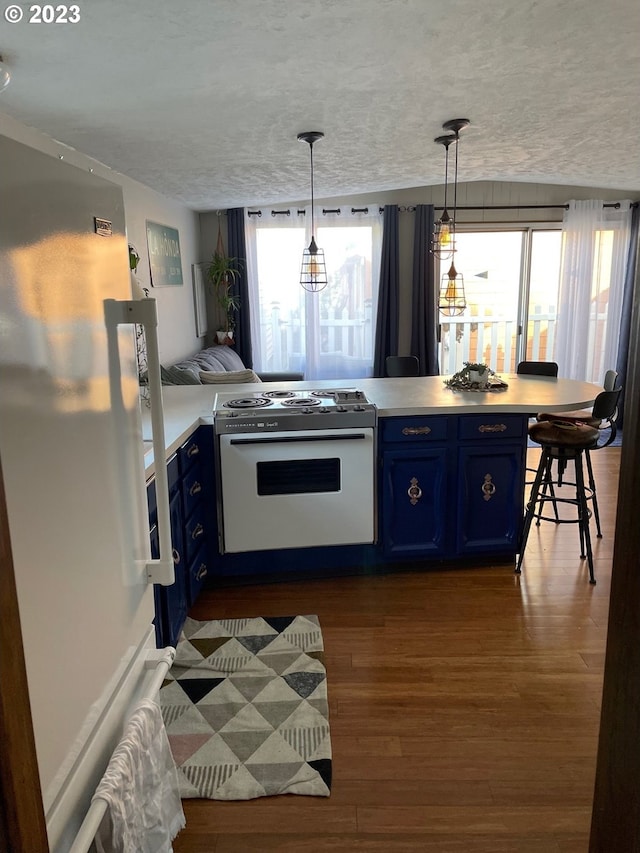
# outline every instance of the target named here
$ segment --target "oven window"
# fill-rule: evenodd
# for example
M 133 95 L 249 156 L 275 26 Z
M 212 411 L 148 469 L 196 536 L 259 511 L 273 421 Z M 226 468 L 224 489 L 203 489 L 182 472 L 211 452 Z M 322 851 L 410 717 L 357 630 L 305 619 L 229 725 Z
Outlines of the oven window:
M 340 491 L 340 458 L 322 458 L 257 462 L 257 491 L 260 496 L 273 495 L 302 494 Z

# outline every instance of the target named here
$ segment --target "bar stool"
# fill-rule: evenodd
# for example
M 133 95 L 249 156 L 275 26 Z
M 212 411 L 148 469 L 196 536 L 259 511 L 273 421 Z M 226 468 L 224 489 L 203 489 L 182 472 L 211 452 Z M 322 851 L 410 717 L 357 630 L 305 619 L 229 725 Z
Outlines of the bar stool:
M 526 510 L 515 572 L 520 575 L 526 545 L 533 519 L 549 521 L 556 523 L 578 523 L 580 538 L 580 556 L 588 561 L 590 584 L 596 584 L 594 572 L 589 523 L 591 512 L 587 502 L 593 501 L 594 511 L 597 516 L 597 504 L 595 489 L 585 485 L 582 458 L 590 451 L 607 446 L 614 440 L 616 433 L 615 419 L 621 388 L 614 391 L 603 391 L 596 398 L 592 412 L 593 417 L 600 422 L 600 427 L 590 426 L 579 421 L 541 421 L 533 423 L 529 428 L 530 438 L 541 446 L 542 451 Z M 559 518 L 558 504 L 576 505 L 577 513 L 576 518 Z M 560 497 L 553 488 L 564 485 L 570 486 L 575 486 L 575 497 Z M 563 480 L 567 462 L 574 461 L 575 482 L 571 483 Z M 554 518 L 544 514 L 547 501 L 553 505 Z M 603 429 L 609 429 L 608 439 L 600 444 L 598 440 Z M 554 461 L 557 466 L 557 476 L 553 471 Z
M 607 396 L 599 395 L 598 411 L 591 410 L 551 413 L 540 413 L 536 416 L 538 421 L 582 423 L 602 431 L 608 429 L 610 433 L 607 441 L 598 447 L 608 446 L 615 438 L 619 398 L 622 388 L 614 389 L 618 374 L 615 370 L 610 370 L 605 373 L 604 384 L 604 392 L 612 392 Z M 602 538 L 602 534 L 596 492 L 596 487 L 590 452 L 591 448 L 586 448 L 585 455 L 590 494 L 593 505 L 597 534 L 597 538 Z M 552 482 L 549 489 L 553 489 Z

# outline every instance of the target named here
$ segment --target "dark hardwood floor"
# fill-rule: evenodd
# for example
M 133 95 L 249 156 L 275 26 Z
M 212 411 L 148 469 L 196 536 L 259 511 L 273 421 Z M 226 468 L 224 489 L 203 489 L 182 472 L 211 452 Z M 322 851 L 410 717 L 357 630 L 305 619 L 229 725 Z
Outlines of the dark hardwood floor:
M 438 853 L 583 853 L 587 852 L 597 748 L 620 448 L 608 448 L 593 454 L 604 537 L 598 540 L 592 523 L 597 586 L 589 586 L 586 563 L 579 558 L 577 526 L 546 524 L 532 530 L 520 579 L 509 564 L 466 568 L 236 587 L 205 592 L 189 615 L 196 619 L 316 613 L 320 618 L 325 642 L 333 755 L 333 789 L 329 799 L 288 796 L 241 802 L 185 800 L 187 826 L 175 842 L 175 853 L 219 853 L 325 851 L 434 851 Z M 529 463 L 536 464 L 535 449 Z

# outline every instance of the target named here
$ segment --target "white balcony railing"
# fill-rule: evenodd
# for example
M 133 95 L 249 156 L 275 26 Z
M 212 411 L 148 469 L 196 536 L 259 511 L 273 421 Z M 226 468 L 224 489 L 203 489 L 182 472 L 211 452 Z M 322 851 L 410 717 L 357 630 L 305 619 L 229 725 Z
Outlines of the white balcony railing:
M 440 373 L 444 375 L 453 373 L 460 369 L 465 361 L 484 362 L 497 372 L 514 373 L 520 358 L 518 348 L 518 322 L 514 319 L 507 319 L 486 314 L 477 314 L 458 318 L 451 318 L 441 324 L 441 338 L 439 350 Z M 328 364 L 335 373 L 335 365 L 345 364 L 345 376 L 357 377 L 370 375 L 373 356 L 374 330 L 370 303 L 363 318 L 349 318 L 347 309 L 320 320 L 320 332 L 316 360 L 320 371 Z M 278 303 L 272 303 L 271 313 L 263 313 L 261 332 L 262 347 L 260 369 L 266 371 L 305 370 L 306 361 L 303 325 L 298 316 L 282 314 Z M 556 326 L 556 306 L 535 306 L 529 314 L 525 358 L 531 360 L 551 360 L 553 355 Z M 597 361 L 599 342 L 602 336 L 607 314 L 592 312 L 590 338 L 596 342 L 593 357 Z M 596 374 L 598 365 L 593 364 Z
M 518 322 L 514 319 L 507 319 L 490 315 L 473 315 L 469 317 L 453 318 L 441 324 L 440 359 L 440 370 L 442 374 L 452 374 L 461 368 L 466 361 L 487 363 L 496 372 L 515 372 L 519 360 L 518 347 Z M 532 360 L 548 360 L 552 357 L 556 322 L 556 306 L 550 306 L 544 313 L 542 306 L 535 306 L 529 317 L 527 336 L 526 358 Z

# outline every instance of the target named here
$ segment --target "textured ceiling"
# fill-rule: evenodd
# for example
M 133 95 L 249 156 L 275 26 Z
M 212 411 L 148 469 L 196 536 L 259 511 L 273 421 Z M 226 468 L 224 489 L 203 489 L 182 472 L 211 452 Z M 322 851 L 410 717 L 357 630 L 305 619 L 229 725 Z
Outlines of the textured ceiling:
M 432 141 L 446 119 L 463 116 L 472 120 L 460 146 L 460 181 L 522 181 L 640 191 L 640 2 L 633 0 L 507 0 L 305 0 L 78 0 L 82 20 L 77 24 L 28 24 L 29 3 L 19 3 L 26 16 L 20 23 L 0 25 L 0 51 L 14 78 L 0 97 L 0 110 L 197 210 L 306 199 L 309 194 L 309 149 L 296 140 L 297 132 L 318 129 L 326 135 L 314 148 L 316 197 L 320 198 L 443 183 L 444 150 Z

